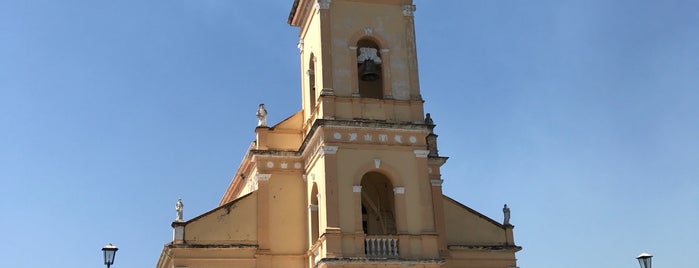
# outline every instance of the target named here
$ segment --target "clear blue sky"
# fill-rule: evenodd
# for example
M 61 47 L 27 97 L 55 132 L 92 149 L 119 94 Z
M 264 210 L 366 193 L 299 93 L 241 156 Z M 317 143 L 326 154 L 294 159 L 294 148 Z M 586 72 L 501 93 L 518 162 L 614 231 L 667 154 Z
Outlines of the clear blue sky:
M 446 194 L 500 222 L 504 202 L 511 206 L 516 242 L 525 248 L 517 254 L 520 267 L 639 267 L 634 258 L 645 250 L 655 255 L 653 267 L 670 268 L 697 267 L 699 228 L 699 0 L 543 0 L 531 1 L 499 0 L 417 0 L 416 24 L 421 87 L 426 109 L 437 123 L 441 154 L 450 158 L 443 171 Z M 0 231 L 0 267 L 102 267 L 101 247 L 110 242 L 120 247 L 114 267 L 154 267 L 163 245 L 170 240 L 176 198 L 184 198 L 186 219 L 215 208 L 254 135 L 256 105 L 265 102 L 273 124 L 300 110 L 300 77 L 296 29 L 285 24 L 292 1 L 179 0 L 0 0 Z

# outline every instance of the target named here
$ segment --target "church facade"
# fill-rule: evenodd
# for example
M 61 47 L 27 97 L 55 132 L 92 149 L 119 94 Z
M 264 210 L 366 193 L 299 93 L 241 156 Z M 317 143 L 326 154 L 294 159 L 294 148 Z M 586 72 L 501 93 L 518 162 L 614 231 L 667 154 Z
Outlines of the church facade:
M 299 28 L 302 84 L 302 109 L 281 122 L 268 127 L 264 105 L 259 106 L 256 137 L 217 207 L 185 222 L 179 217 L 173 224 L 173 241 L 165 245 L 156 268 L 272 267 L 297 268 L 326 267 L 440 267 L 507 268 L 516 267 L 515 253 L 522 248 L 515 244 L 507 211 L 504 223 L 497 222 L 444 195 L 440 170 L 448 158 L 439 155 L 435 126 L 429 115 L 424 113 L 418 78 L 413 15 L 415 8 L 411 0 L 294 0 L 288 20 L 289 24 Z

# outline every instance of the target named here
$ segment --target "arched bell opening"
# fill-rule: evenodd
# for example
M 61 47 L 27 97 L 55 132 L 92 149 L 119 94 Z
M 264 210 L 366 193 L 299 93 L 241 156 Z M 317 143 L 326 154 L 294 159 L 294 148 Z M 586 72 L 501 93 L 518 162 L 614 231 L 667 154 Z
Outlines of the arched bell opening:
M 382 63 L 379 46 L 371 40 L 367 39 L 360 39 L 357 44 L 357 68 L 359 93 L 361 97 L 366 98 L 382 99 L 384 97 Z
M 316 97 L 317 99 L 316 90 L 315 67 L 315 59 L 314 55 L 311 54 L 309 62 L 309 66 L 306 75 L 307 75 L 309 92 L 308 90 L 309 106 L 311 113 L 314 109 L 316 105 Z
M 362 177 L 361 184 L 362 188 L 361 197 L 362 224 L 364 233 L 368 235 L 392 235 L 397 233 L 395 219 L 395 202 L 393 190 L 393 186 L 389 179 L 383 174 L 376 172 L 368 172 Z
M 314 183 L 311 193 L 309 211 L 310 209 L 311 233 L 311 244 L 315 243 L 319 237 L 319 227 L 318 194 L 318 189 L 317 184 Z

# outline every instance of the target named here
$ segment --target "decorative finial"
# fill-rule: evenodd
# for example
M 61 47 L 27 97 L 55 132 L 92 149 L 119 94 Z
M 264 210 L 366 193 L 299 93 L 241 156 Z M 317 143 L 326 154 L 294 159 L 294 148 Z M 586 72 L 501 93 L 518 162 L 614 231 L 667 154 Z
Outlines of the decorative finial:
M 176 209 L 177 215 L 175 221 L 178 222 L 182 222 L 183 220 L 183 204 L 181 200 L 181 198 L 179 198 L 176 204 Z
M 258 108 L 256 115 L 258 119 L 258 122 L 257 127 L 267 127 L 267 111 L 264 106 L 264 103 L 261 103 Z
M 503 208 L 504 219 L 503 224 L 504 225 L 510 225 L 510 208 L 509 208 L 506 203 Z

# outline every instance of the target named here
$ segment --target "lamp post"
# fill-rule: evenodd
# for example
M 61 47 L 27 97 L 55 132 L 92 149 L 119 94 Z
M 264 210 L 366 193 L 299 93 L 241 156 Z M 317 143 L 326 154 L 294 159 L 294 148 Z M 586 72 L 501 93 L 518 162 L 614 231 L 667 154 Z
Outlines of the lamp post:
M 652 255 L 648 253 L 641 253 L 636 259 L 638 260 L 641 267 L 642 268 L 651 268 L 651 261 Z
M 104 254 L 104 263 L 107 267 L 108 268 L 114 263 L 115 254 L 118 249 L 118 248 L 110 243 L 102 248 L 102 250 Z

